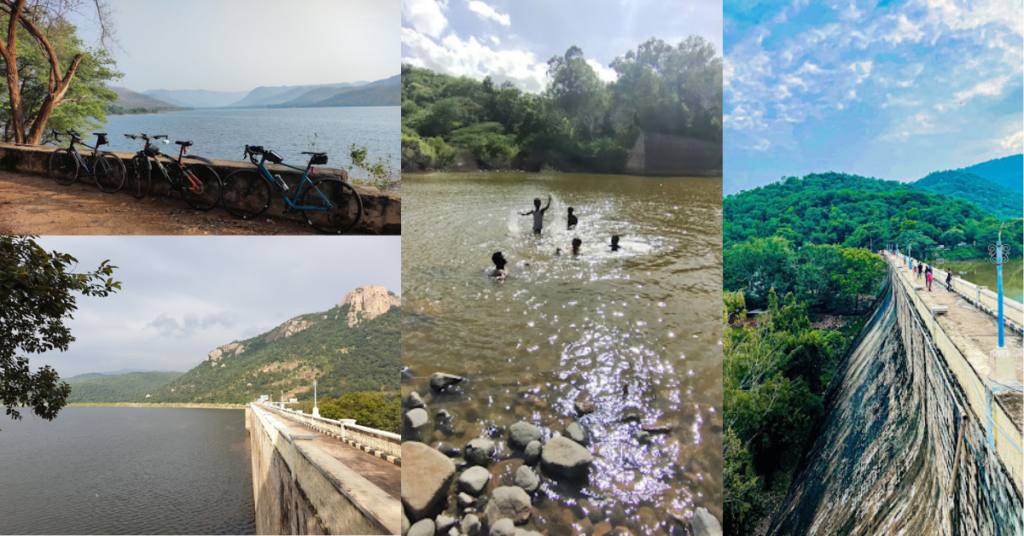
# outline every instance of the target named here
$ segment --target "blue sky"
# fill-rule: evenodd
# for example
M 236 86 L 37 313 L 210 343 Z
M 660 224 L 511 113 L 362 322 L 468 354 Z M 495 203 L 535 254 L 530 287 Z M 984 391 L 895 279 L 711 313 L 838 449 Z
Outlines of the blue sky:
M 579 46 L 600 76 L 607 81 L 613 79 L 614 73 L 608 66 L 612 61 L 651 37 L 657 37 L 674 44 L 692 34 L 700 35 L 722 50 L 722 9 L 720 1 L 642 0 L 565 0 L 557 2 L 534 0 L 407 0 L 402 4 L 402 61 L 444 73 L 481 79 L 488 75 L 498 82 L 510 81 L 520 88 L 532 92 L 542 91 L 546 83 L 546 63 L 552 56 L 561 55 L 572 45 Z
M 725 53 L 725 194 L 733 193 L 791 176 L 831 170 L 902 181 L 917 180 L 933 171 L 960 168 L 1022 151 L 1024 28 L 1021 1 L 912 0 L 907 2 L 834 0 L 824 2 L 743 0 L 726 2 L 723 25 Z

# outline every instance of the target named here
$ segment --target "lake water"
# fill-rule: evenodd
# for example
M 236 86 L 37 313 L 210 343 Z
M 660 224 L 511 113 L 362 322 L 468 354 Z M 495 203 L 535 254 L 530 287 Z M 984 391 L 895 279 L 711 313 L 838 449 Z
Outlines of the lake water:
M 721 180 L 560 174 L 474 173 L 403 176 L 403 391 L 424 393 L 430 416 L 442 408 L 454 415 L 454 431 L 432 430 L 423 440 L 434 446 L 445 440 L 461 448 L 472 438 L 491 436 L 508 459 L 507 429 L 523 419 L 559 435 L 576 418 L 573 403 L 587 399 L 597 410 L 578 420 L 587 428 L 594 460 L 587 485 L 555 485 L 546 480 L 534 501 L 538 514 L 529 525 L 556 536 L 582 532 L 602 521 L 629 528 L 635 535 L 683 533 L 671 515 L 687 518 L 695 507 L 704 506 L 721 518 L 722 485 L 721 224 Z M 469 378 L 454 395 L 427 396 L 429 375 L 440 370 Z M 542 236 L 532 234 L 532 218 L 517 215 L 531 209 L 533 198 L 554 196 Z M 500 282 L 489 276 L 491 254 L 502 250 L 509 261 L 508 277 Z M 573 205 L 580 220 L 576 231 L 566 230 L 566 208 Z M 656 423 L 675 426 L 669 433 L 644 434 L 640 427 Z M 622 250 L 613 254 L 607 246 L 611 234 L 620 234 Z M 569 253 L 574 236 L 583 240 L 582 254 L 574 259 Z M 513 461 L 499 463 L 494 472 L 508 471 Z
M 245 144 L 260 145 L 274 150 L 292 165 L 304 166 L 308 158 L 300 152 L 313 150 L 311 143 L 316 133 L 316 151 L 328 153 L 329 163 L 327 167 L 348 169 L 351 164 L 350 145 L 367 146 L 369 160 L 385 159 L 398 175 L 400 167 L 400 107 L 343 107 L 276 109 L 205 109 L 155 114 L 109 116 L 105 128 L 112 145 L 104 147 L 115 151 L 136 152 L 141 149 L 141 141 L 126 139 L 123 134 L 167 134 L 171 143 L 159 146 L 166 153 L 177 154 L 179 147 L 172 143 L 176 140 L 190 140 L 195 142 L 190 153 L 212 159 L 241 160 Z M 90 132 L 84 132 L 90 144 L 96 139 Z M 352 175 L 363 177 L 358 170 Z
M 0 420 L 0 534 L 255 534 L 254 507 L 249 449 L 244 430 L 244 410 L 98 407 L 68 407 L 52 423 L 23 413 L 23 421 Z
M 995 293 L 997 286 L 997 267 L 986 260 L 974 261 L 949 261 L 935 265 L 944 272 L 948 268 L 954 270 L 954 276 L 959 276 L 972 283 L 987 287 Z M 1024 302 L 1024 262 L 1018 260 L 1005 262 L 1003 269 L 1004 296 L 1019 302 Z M 940 278 L 944 282 L 946 277 L 943 273 Z

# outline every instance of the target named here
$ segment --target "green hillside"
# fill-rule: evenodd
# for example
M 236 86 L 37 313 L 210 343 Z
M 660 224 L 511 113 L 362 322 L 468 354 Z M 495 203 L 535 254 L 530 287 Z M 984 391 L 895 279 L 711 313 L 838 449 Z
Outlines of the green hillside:
M 371 106 L 399 106 L 401 102 L 401 90 L 398 84 L 371 86 L 356 88 L 319 88 L 312 90 L 317 92 L 315 96 L 326 94 L 327 98 L 317 101 L 312 101 L 312 96 L 307 98 L 308 92 L 290 101 L 269 107 L 348 107 Z
M 924 178 L 912 183 L 913 186 L 925 189 L 932 192 L 968 201 L 989 212 L 1000 219 L 1024 218 L 1024 197 L 1020 194 L 997 184 L 979 175 L 961 170 L 950 170 L 932 173 Z
M 855 248 L 868 247 L 879 249 L 893 241 L 905 250 L 907 244 L 914 244 L 915 251 L 930 257 L 941 256 L 949 260 L 985 257 L 987 245 L 995 242 L 1001 221 L 968 201 L 932 193 L 903 183 L 837 173 L 810 174 L 803 178 L 790 177 L 776 183 L 728 196 L 723 200 L 725 247 L 753 238 L 782 237 L 794 246 L 832 244 Z M 1021 219 L 1008 220 L 1003 242 L 1010 243 L 1013 259 L 1021 256 L 1022 228 Z
M 105 375 L 94 373 L 81 375 L 71 378 L 72 391 L 68 399 L 68 403 L 99 402 L 107 403 L 148 401 L 147 395 L 153 393 L 159 388 L 180 377 L 183 373 L 177 372 L 136 372 L 127 374 Z M 94 374 L 98 375 L 82 380 L 82 376 L 92 376 Z
M 319 103 L 325 100 L 345 92 L 351 91 L 355 89 L 351 87 L 338 87 L 325 86 L 314 88 L 291 100 L 282 103 L 281 106 L 286 107 L 292 107 L 315 106 Z
M 391 393 L 399 391 L 401 307 L 392 307 L 385 313 L 350 327 L 347 318 L 351 305 L 345 304 L 326 311 L 299 316 L 266 333 L 241 341 L 237 341 L 214 350 L 203 362 L 176 380 L 153 393 L 153 402 L 214 402 L 245 403 L 262 394 L 271 394 L 276 399 L 282 393 L 302 399 L 311 398 L 313 378 L 319 381 L 318 393 L 322 396 L 337 396 L 351 392 L 364 391 Z
M 1024 193 L 1024 155 L 1018 154 L 1002 158 L 992 160 L 961 169 L 964 171 L 984 177 L 1001 186 L 1019 194 Z
M 106 376 L 102 373 L 85 373 L 62 380 L 70 384 L 79 383 L 96 378 Z

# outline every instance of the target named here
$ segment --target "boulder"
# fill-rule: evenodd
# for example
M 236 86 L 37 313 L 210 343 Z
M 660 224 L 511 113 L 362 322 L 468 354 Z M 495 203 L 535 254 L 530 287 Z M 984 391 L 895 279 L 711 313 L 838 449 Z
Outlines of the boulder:
M 435 524 L 432 519 L 426 518 L 428 519 L 423 519 L 413 524 L 408 531 L 407 536 L 434 536 L 435 532 Z
M 470 536 L 476 536 L 480 533 L 481 524 L 478 517 L 474 514 L 470 514 L 463 518 L 461 525 L 461 533 Z
M 443 510 L 447 500 L 447 493 L 454 479 L 455 471 L 454 463 L 440 452 L 422 443 L 409 441 L 402 444 L 402 470 L 401 474 L 402 492 L 402 502 L 412 522 L 437 515 Z
M 541 456 L 542 449 L 542 445 L 540 441 L 532 441 L 524 448 L 524 460 L 527 465 L 535 465 Z
M 722 536 L 723 532 L 720 522 L 705 508 L 702 507 L 695 510 L 693 519 L 690 525 L 691 530 L 695 536 Z
M 431 377 L 429 382 L 432 390 L 436 393 L 440 393 L 445 391 L 451 387 L 465 381 L 465 378 L 453 375 L 441 373 L 434 373 Z
M 471 507 L 476 504 L 476 498 L 464 492 L 460 492 L 457 497 L 458 506 L 463 509 Z
M 493 441 L 488 439 L 478 438 L 470 441 L 466 446 L 464 450 L 464 456 L 470 464 L 485 466 L 489 465 L 495 452 L 495 445 Z
M 592 461 L 592 456 L 586 448 L 566 437 L 554 437 L 544 447 L 541 457 L 542 466 L 547 474 L 559 477 L 574 478 L 586 477 L 589 466 Z
M 417 408 L 425 409 L 427 407 L 421 396 L 415 391 L 409 394 L 407 398 L 407 406 L 414 409 Z
M 516 470 L 514 480 L 515 484 L 528 492 L 533 492 L 539 487 L 540 483 L 539 479 L 529 466 L 523 465 Z
M 409 411 L 405 415 L 405 425 L 409 430 L 416 431 L 420 430 L 429 424 L 429 417 L 426 411 L 421 408 L 416 408 Z
M 507 518 L 503 518 L 491 524 L 490 533 L 491 536 L 515 536 L 516 532 L 516 528 L 512 520 Z
M 460 490 L 474 496 L 478 496 L 482 493 L 488 482 L 491 476 L 488 470 L 480 466 L 472 466 L 461 474 L 458 479 L 458 486 Z
M 530 497 L 522 488 L 515 486 L 503 486 L 494 490 L 485 508 L 486 517 L 492 523 L 505 518 L 510 519 L 515 525 L 521 525 L 527 522 L 531 515 L 531 502 Z
M 587 445 L 589 437 L 586 430 L 582 425 L 577 422 L 573 422 L 565 427 L 565 436 L 582 445 Z
M 509 445 L 516 449 L 523 450 L 532 441 L 538 441 L 541 437 L 541 430 L 536 426 L 525 421 L 521 421 L 512 425 L 509 430 Z
M 457 525 L 457 520 L 453 517 L 448 515 L 442 514 L 435 519 L 435 533 L 442 534 L 448 532 L 449 530 Z

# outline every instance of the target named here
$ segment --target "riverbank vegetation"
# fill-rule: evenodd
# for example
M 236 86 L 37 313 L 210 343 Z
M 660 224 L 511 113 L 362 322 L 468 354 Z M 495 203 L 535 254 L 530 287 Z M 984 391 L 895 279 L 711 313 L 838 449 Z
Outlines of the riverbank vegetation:
M 149 372 L 139 372 L 111 375 L 104 375 L 72 383 L 71 394 L 68 399 L 69 403 L 98 403 L 140 402 L 146 400 L 148 395 L 154 392 L 160 387 L 180 377 L 183 373 L 177 372 L 164 372 L 153 371 Z
M 576 45 L 548 61 L 548 86 L 539 94 L 527 93 L 508 83 L 498 84 L 489 77 L 482 81 L 442 74 L 409 65 L 402 66 L 402 170 L 409 171 L 463 169 L 505 169 L 577 171 L 600 173 L 621 173 L 626 167 L 628 152 L 643 131 L 722 143 L 722 60 L 712 44 L 694 35 L 673 45 L 654 37 L 610 63 L 618 78 L 612 82 L 602 81 Z
M 355 419 L 358 425 L 364 426 L 394 433 L 401 433 L 400 398 L 397 393 L 384 394 L 363 392 L 355 392 L 342 395 L 336 398 L 325 397 L 319 400 L 317 405 L 321 416 L 330 419 L 338 420 L 343 419 Z M 301 408 L 304 413 L 311 414 L 314 403 L 310 400 L 303 403 Z

